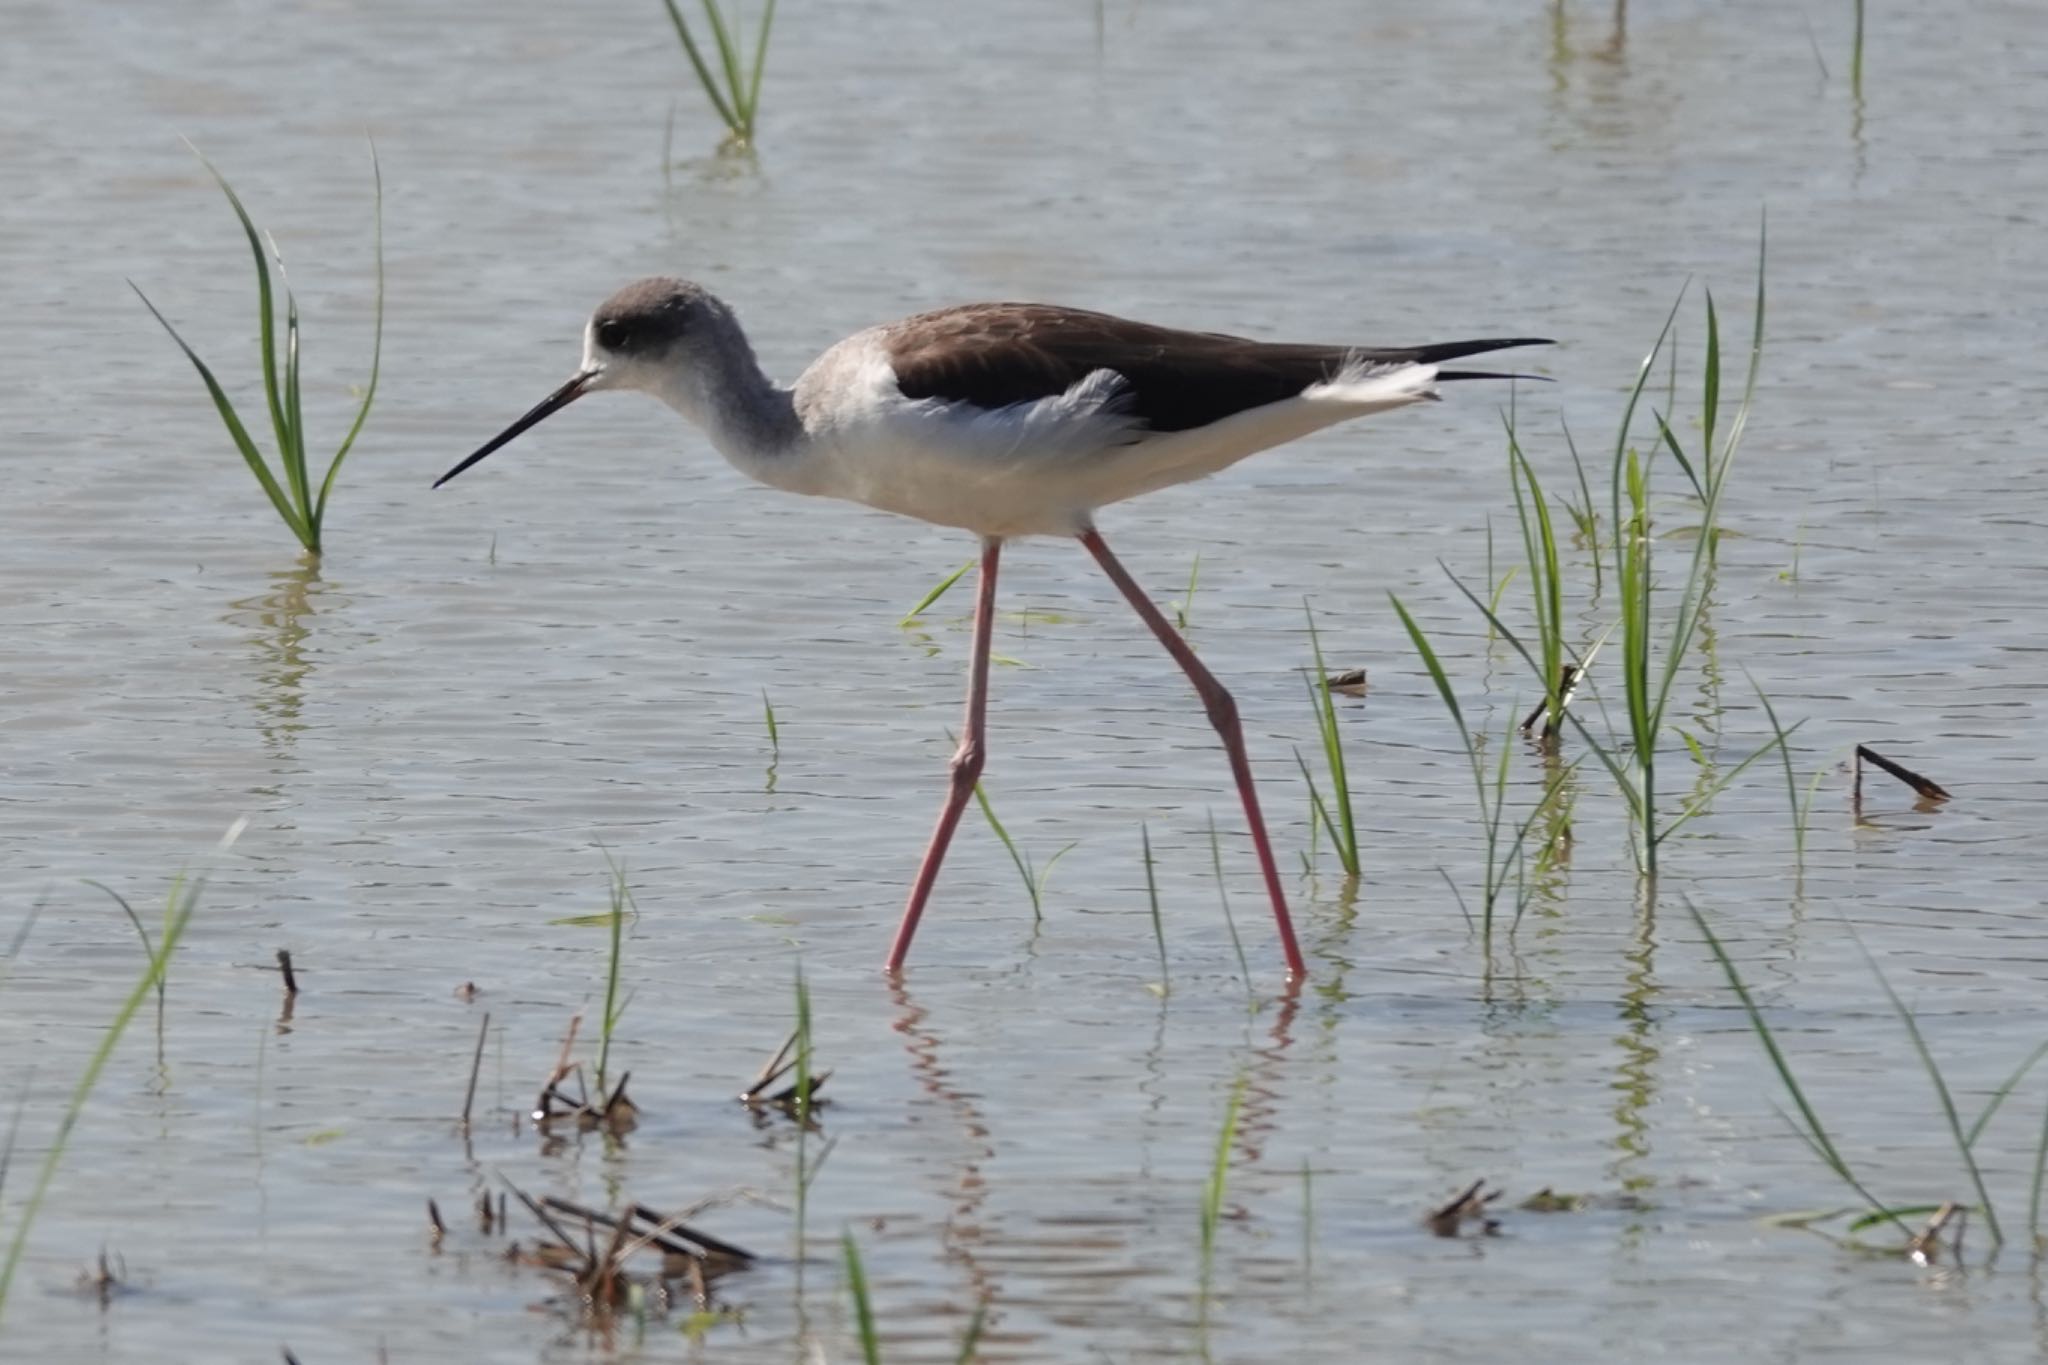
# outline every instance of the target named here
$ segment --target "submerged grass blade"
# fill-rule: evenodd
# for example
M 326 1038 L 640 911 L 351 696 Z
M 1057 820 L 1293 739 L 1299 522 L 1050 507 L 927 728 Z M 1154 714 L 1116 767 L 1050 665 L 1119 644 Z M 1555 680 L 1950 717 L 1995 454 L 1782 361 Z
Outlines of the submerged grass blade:
M 1204 1186 L 1200 1214 L 1200 1273 L 1201 1295 L 1205 1314 L 1217 1234 L 1220 1224 L 1227 1183 L 1230 1156 L 1236 1133 L 1246 1085 L 1245 1077 L 1240 1075 L 1233 1085 L 1215 1146 L 1210 1170 Z
M 1868 1190 L 1843 1158 L 1798 1081 L 1774 1034 L 1727 951 L 1701 911 L 1687 899 L 1684 904 L 1746 1014 L 1750 1027 L 1762 1044 L 1781 1083 L 1791 1097 L 1804 1123 L 1792 1126 L 1821 1161 L 1861 1197 L 1872 1210 L 1884 1216 L 1910 1238 L 1913 1230 L 1894 1212 Z
M 1151 919 L 1161 970 L 1161 991 L 1170 990 L 1170 977 L 1160 904 L 1155 875 L 1153 855 L 1149 839 L 1149 827 L 1141 823 L 1141 843 Z

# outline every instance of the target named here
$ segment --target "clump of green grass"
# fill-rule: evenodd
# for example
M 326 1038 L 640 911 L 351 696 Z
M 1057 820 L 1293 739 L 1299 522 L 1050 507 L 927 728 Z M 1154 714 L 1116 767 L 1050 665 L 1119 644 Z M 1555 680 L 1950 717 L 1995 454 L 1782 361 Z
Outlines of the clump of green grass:
M 375 213 L 376 275 L 375 334 L 369 377 L 353 422 L 316 485 L 308 458 L 308 436 L 301 406 L 300 326 L 297 306 L 273 240 L 267 245 L 238 196 L 218 169 L 200 153 L 200 159 L 228 199 L 244 231 L 255 263 L 259 310 L 259 338 L 262 384 L 278 452 L 276 473 L 211 370 L 134 282 L 130 285 L 184 353 L 198 373 L 233 442 L 283 521 L 308 553 L 320 555 L 326 511 L 340 469 L 367 420 L 374 399 L 380 368 L 384 297 L 381 169 L 371 144 Z M 283 337 L 277 335 L 272 274 L 273 260 L 284 288 L 285 312 Z
M 1427 636 L 1400 599 L 1390 594 L 1392 605 L 1456 726 L 1474 783 L 1481 828 L 1485 846 L 1479 927 L 1483 943 L 1491 944 L 1498 905 L 1511 885 L 1516 888 L 1515 917 L 1518 922 L 1533 890 L 1524 853 L 1530 832 L 1556 804 L 1577 767 L 1576 761 L 1551 773 L 1539 798 L 1524 817 L 1510 825 L 1508 818 L 1509 764 L 1516 729 L 1512 713 L 1500 739 L 1497 758 L 1489 765 L 1481 738 L 1469 726 L 1445 668 Z M 1472 917 L 1456 884 L 1445 874 L 1469 922 Z M 1539 852 L 1540 859 L 1554 856 L 1554 846 L 1547 840 Z
M 146 998 L 162 986 L 171 959 L 183 937 L 206 885 L 206 872 L 180 872 L 170 887 L 161 929 L 149 951 L 139 978 L 116 1012 L 76 1083 L 38 1171 L 37 1179 L 21 1209 L 0 1270 L 0 1312 L 4 1312 L 9 1289 L 26 1248 L 28 1238 L 57 1169 L 88 1100 L 125 1031 Z M 246 818 L 232 824 L 218 845 L 216 853 L 230 848 L 246 826 Z
M 1045 886 L 1054 868 L 1062 858 L 1076 846 L 1078 841 L 1071 842 L 1055 852 L 1042 869 L 1037 867 L 1031 855 L 1021 850 L 996 814 L 982 784 L 978 781 L 974 788 L 974 795 L 986 820 L 1010 856 L 1026 889 L 1036 923 L 1043 920 L 1042 903 Z
M 1655 878 L 1661 844 L 1707 808 L 1716 795 L 1780 742 L 1774 738 L 1723 773 L 1702 781 L 1674 813 L 1660 810 L 1660 747 L 1667 732 L 1671 695 L 1700 638 L 1720 529 L 1720 511 L 1727 480 L 1751 414 L 1761 359 L 1766 306 L 1766 246 L 1760 232 L 1752 337 L 1744 389 L 1730 421 L 1721 425 L 1722 353 L 1718 314 L 1710 291 L 1705 302 L 1706 339 L 1701 368 L 1700 440 L 1695 460 L 1662 413 L 1652 411 L 1659 437 L 1646 455 L 1631 442 L 1635 416 L 1659 355 L 1668 353 L 1683 295 L 1675 302 L 1639 371 L 1618 427 L 1610 480 L 1610 546 L 1620 606 L 1621 671 L 1628 728 L 1618 740 L 1604 744 L 1573 711 L 1563 713 L 1614 780 L 1629 810 L 1632 849 L 1642 874 Z M 1658 455 L 1666 452 L 1686 478 L 1699 507 L 1698 533 L 1666 627 L 1660 631 L 1655 606 L 1673 589 L 1660 586 L 1653 549 L 1653 474 Z M 1452 582 L 1526 662 L 1546 688 L 1556 687 L 1560 673 L 1531 650 L 1470 587 L 1452 575 Z
M 663 1 L 700 86 L 728 132 L 721 151 L 746 152 L 754 146 L 762 80 L 775 10 L 775 0 L 765 0 L 750 62 L 740 45 L 738 15 L 728 18 L 718 0 L 702 0 L 702 7 L 719 62 L 715 71 L 709 64 L 675 0 Z
M 1326 683 L 1326 669 L 1312 610 L 1304 599 L 1314 670 L 1305 678 L 1310 702 L 1315 713 L 1326 766 L 1331 786 L 1331 801 L 1326 803 L 1317 782 L 1298 750 L 1295 755 L 1309 790 L 1316 824 L 1326 831 L 1348 877 L 1360 876 L 1361 863 L 1350 787 L 1332 690 Z

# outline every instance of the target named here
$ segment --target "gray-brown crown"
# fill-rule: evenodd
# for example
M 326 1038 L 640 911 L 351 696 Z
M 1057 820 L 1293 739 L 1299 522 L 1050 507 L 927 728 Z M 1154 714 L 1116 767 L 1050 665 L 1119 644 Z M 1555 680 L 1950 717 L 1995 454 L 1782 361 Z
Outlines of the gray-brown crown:
M 660 355 L 697 328 L 720 307 L 715 297 L 694 282 L 669 277 L 650 277 L 633 282 L 617 291 L 594 311 L 591 331 L 600 348 L 619 355 L 645 358 Z

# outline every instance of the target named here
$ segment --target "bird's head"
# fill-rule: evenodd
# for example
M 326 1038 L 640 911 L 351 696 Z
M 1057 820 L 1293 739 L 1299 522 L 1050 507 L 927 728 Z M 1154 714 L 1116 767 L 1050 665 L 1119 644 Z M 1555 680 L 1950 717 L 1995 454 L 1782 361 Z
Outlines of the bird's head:
M 642 390 L 673 399 L 700 369 L 695 358 L 718 345 L 721 335 L 735 325 L 728 307 L 694 282 L 668 277 L 649 277 L 625 286 L 598 306 L 585 328 L 582 364 L 576 374 L 511 425 L 434 482 L 438 488 L 541 421 L 586 394 L 603 390 Z

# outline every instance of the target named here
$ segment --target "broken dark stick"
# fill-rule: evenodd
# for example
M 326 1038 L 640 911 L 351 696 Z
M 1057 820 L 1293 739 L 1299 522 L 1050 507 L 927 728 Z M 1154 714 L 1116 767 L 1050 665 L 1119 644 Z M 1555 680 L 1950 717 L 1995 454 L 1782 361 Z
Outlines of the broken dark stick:
M 1854 750 L 1857 763 L 1855 778 L 1855 795 L 1859 804 L 1861 796 L 1861 763 L 1866 761 L 1913 789 L 1924 801 L 1945 802 L 1951 799 L 1951 794 L 1937 783 L 1880 755 L 1866 745 L 1858 744 Z
M 295 996 L 299 991 L 292 960 L 289 950 L 279 949 L 275 956 L 281 973 L 284 989 L 288 996 Z
M 446 1226 L 435 1200 L 430 1197 L 427 1201 L 430 1229 L 430 1243 L 438 1248 L 446 1233 Z
M 1907 1255 L 1918 1265 L 1931 1265 L 1939 1254 L 1941 1234 L 1952 1221 L 1955 1225 L 1954 1258 L 1960 1262 L 1963 1231 L 1967 1218 L 1967 1208 L 1952 1200 L 1945 1202 L 1936 1210 L 1922 1230 L 1911 1238 L 1907 1246 Z
M 1447 1203 L 1430 1211 L 1425 1221 L 1432 1231 L 1440 1237 L 1457 1237 L 1464 1223 L 1471 1221 L 1479 1222 L 1482 1234 L 1490 1236 L 1498 1233 L 1499 1221 L 1487 1215 L 1489 1206 L 1501 1197 L 1501 1190 L 1485 1191 L 1485 1180 L 1481 1177 Z

